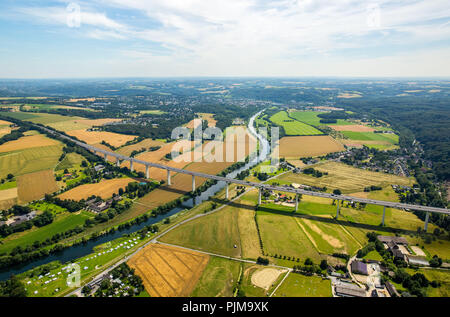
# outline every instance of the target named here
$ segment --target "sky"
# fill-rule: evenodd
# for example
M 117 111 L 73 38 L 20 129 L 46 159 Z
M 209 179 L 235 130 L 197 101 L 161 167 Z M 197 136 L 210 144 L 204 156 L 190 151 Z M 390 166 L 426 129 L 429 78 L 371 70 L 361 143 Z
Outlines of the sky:
M 262 76 L 277 77 L 325 76 L 364 77 L 450 77 L 450 0 L 400 0 L 392 1 L 328 0 L 94 0 L 90 1 L 0 0 L 0 78 L 75 78 L 120 77 Z

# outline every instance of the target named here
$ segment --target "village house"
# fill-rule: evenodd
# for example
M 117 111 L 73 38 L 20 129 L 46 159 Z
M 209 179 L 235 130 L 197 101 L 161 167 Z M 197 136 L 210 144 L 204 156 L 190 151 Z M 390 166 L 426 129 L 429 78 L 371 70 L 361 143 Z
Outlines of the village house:
M 362 261 L 356 261 L 356 260 L 351 263 L 351 269 L 353 273 L 358 274 L 364 275 L 368 275 L 368 269 L 366 263 L 360 262 Z

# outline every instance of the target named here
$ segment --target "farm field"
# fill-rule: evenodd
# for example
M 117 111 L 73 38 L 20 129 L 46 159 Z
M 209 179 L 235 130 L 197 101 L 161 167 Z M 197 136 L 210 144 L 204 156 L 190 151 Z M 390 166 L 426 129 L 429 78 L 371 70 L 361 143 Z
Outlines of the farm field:
M 159 110 L 142 110 L 141 109 L 140 114 L 160 115 L 165 114 L 166 112 Z
M 238 223 L 238 210 L 232 207 L 227 207 L 217 212 L 194 220 L 193 220 L 171 231 L 159 239 L 162 242 L 186 247 L 198 250 L 211 252 L 213 253 L 235 257 L 240 257 L 241 253 L 240 239 Z
M 317 116 L 320 114 L 328 113 L 328 112 L 306 111 L 292 111 L 289 113 L 290 117 L 291 117 L 301 122 L 311 125 L 315 126 L 326 125 L 322 123 L 320 123 L 321 118 Z M 346 120 L 340 119 L 338 119 L 336 125 L 348 125 L 352 124 L 352 123 Z M 325 124 L 331 126 L 334 124 Z
M 24 136 L 16 140 L 7 142 L 1 145 L 0 146 L 0 153 L 12 152 L 31 148 L 58 145 L 59 143 L 58 141 L 48 138 L 41 134 L 37 134 L 39 135 Z
M 127 142 L 135 139 L 137 137 L 130 135 L 126 135 L 103 131 L 98 131 L 76 130 L 67 131 L 67 134 L 85 142 L 85 143 L 93 145 L 94 144 L 100 143 L 104 141 L 113 146 L 117 147 L 121 146 Z
M 255 211 L 251 209 L 243 208 L 238 208 L 238 226 L 241 244 L 242 252 L 242 258 L 247 259 L 252 259 L 256 260 L 261 255 L 261 250 L 256 224 L 254 219 L 255 217 Z M 239 202 L 243 204 L 243 201 Z
M 55 171 L 61 171 L 65 169 L 69 169 L 79 167 L 82 161 L 85 160 L 82 156 L 76 153 L 67 153 L 64 159 L 55 167 Z
M 62 153 L 62 143 L 57 145 L 31 148 L 9 152 L 0 154 L 0 177 L 4 178 L 7 174 L 11 173 L 16 176 L 22 175 L 44 170 L 53 169 L 59 163 L 58 160 Z
M 262 297 L 269 296 L 272 291 L 280 282 L 288 270 L 271 267 L 265 267 L 260 265 L 244 264 L 244 266 L 240 288 L 244 293 L 246 297 Z
M 323 135 L 325 136 L 304 136 L 284 137 L 280 139 L 279 144 L 279 156 L 288 159 L 297 159 L 305 157 L 312 157 L 325 155 L 329 153 L 344 151 L 345 149 L 343 145 L 331 137 Z
M 66 132 L 76 130 L 85 130 L 91 128 L 95 126 L 100 126 L 104 125 L 108 123 L 120 121 L 122 119 L 87 119 L 79 117 L 69 117 L 69 120 L 61 122 L 54 122 L 47 125 L 59 131 Z
M 195 288 L 189 296 L 196 297 L 233 297 L 233 292 L 239 278 L 240 270 L 242 264 L 236 261 L 229 260 L 222 258 L 211 256 L 207 265 Z
M 331 281 L 327 279 L 323 279 L 317 276 L 307 276 L 295 273 L 291 273 L 284 281 L 282 285 L 276 291 L 273 296 L 276 297 L 332 297 L 331 285 Z
M 322 132 L 313 127 L 309 125 L 291 118 L 288 115 L 285 111 L 282 111 L 270 117 L 270 121 L 284 128 L 286 135 L 291 136 L 315 135 L 319 135 L 323 134 Z
M 342 134 L 351 140 L 364 141 L 372 141 L 385 142 L 389 143 L 393 145 L 398 144 L 399 139 L 398 135 L 394 134 L 377 133 L 367 132 L 342 131 Z
M 208 127 L 215 127 L 217 122 L 218 121 L 214 119 L 214 114 L 208 113 L 198 113 L 198 114 L 202 119 L 203 120 L 207 120 L 208 122 Z
M 430 281 L 434 281 L 435 280 L 440 282 L 441 286 L 437 288 L 433 288 L 429 285 L 427 292 L 427 296 L 432 297 L 450 297 L 450 271 L 442 269 L 421 269 L 415 270 L 411 269 L 407 269 L 407 272 L 412 275 L 416 273 L 420 273 L 424 274 L 426 278 Z
M 368 126 L 362 125 L 329 125 L 336 131 L 341 131 L 360 132 L 374 132 L 375 130 L 375 129 Z
M 40 241 L 41 242 L 54 235 L 74 228 L 83 225 L 86 219 L 93 217 L 93 214 L 83 211 L 76 213 L 65 213 L 57 215 L 53 222 L 53 223 L 40 228 L 34 227 L 28 231 L 13 234 L 4 239 L 0 240 L 0 253 L 9 252 L 17 246 L 25 247 L 32 244 L 36 241 Z
M 133 151 L 138 151 L 144 148 L 148 151 L 150 147 L 160 146 L 162 147 L 165 143 L 164 141 L 158 140 L 149 139 L 145 139 L 145 140 L 135 144 L 122 147 L 121 148 L 117 150 L 117 153 L 128 156 L 130 156 Z
M 298 258 L 303 262 L 307 257 L 311 258 L 315 263 L 320 262 L 321 258 L 320 254 L 316 251 L 315 247 L 301 229 L 298 224 L 295 217 L 285 215 L 281 215 L 273 212 L 257 211 L 257 220 L 265 252 L 272 256 L 277 254 L 282 256 Z M 298 262 L 290 262 L 294 264 Z
M 26 203 L 44 198 L 45 194 L 50 194 L 57 191 L 58 189 L 53 171 L 51 170 L 46 170 L 37 172 L 23 175 L 17 177 L 18 195 L 19 203 Z
M 311 167 L 322 172 L 326 172 L 329 174 L 318 178 L 309 175 L 301 174 L 288 173 L 280 176 L 279 179 L 284 182 L 291 183 L 305 184 L 305 185 L 322 187 L 326 186 L 328 190 L 339 189 L 344 193 L 362 192 L 365 187 L 373 185 L 384 187 L 390 186 L 391 184 L 410 186 L 414 183 L 414 179 L 389 174 L 364 170 L 352 167 L 341 163 L 333 162 L 326 162 L 324 163 L 319 163 Z
M 135 180 L 128 178 L 119 178 L 117 179 L 103 180 L 99 183 L 91 184 L 85 184 L 74 188 L 59 195 L 58 197 L 61 199 L 67 199 L 79 201 L 79 200 L 86 199 L 93 195 L 99 196 L 105 199 L 111 198 L 114 193 L 118 193 L 119 188 L 124 188 L 131 182 L 135 182 Z
M 14 188 L 4 189 L 0 190 L 0 210 L 5 210 L 10 208 L 14 205 L 17 204 L 18 198 L 18 192 L 17 187 L 12 187 Z
M 135 255 L 128 261 L 128 265 L 136 270 L 135 273 L 143 279 L 144 285 L 146 290 L 151 297 L 178 297 L 189 296 L 195 287 L 208 262 L 209 256 L 196 252 L 180 248 L 156 244 L 151 244 Z

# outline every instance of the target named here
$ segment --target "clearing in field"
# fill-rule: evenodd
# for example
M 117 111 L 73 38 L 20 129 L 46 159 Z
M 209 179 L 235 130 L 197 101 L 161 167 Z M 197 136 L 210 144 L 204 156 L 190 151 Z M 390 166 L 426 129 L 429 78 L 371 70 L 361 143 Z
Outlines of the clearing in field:
M 284 128 L 286 135 L 292 136 L 315 135 L 319 135 L 323 134 L 322 132 L 313 127 L 302 122 L 296 120 L 288 116 L 287 112 L 281 111 L 270 117 L 270 121 Z
M 278 297 L 332 297 L 331 285 L 331 281 L 317 276 L 307 276 L 295 273 L 291 273 L 284 281 L 282 285 L 276 291 L 273 296 Z
M 56 183 L 55 177 L 52 170 L 46 170 L 38 172 L 22 175 L 17 178 L 18 192 L 19 203 L 26 203 L 43 198 L 46 194 L 50 194 L 57 191 L 58 187 Z
M 121 188 L 125 188 L 130 182 L 135 182 L 135 180 L 128 178 L 120 178 L 118 179 L 103 180 L 99 183 L 91 184 L 85 184 L 74 188 L 57 196 L 61 199 L 70 199 L 78 201 L 85 199 L 93 195 L 99 196 L 105 199 L 109 198 Z
M 279 149 L 280 157 L 288 158 L 292 158 L 296 159 L 304 157 L 312 157 L 325 155 L 329 153 L 338 152 L 342 151 L 345 149 L 342 144 L 337 141 L 329 136 L 299 136 L 295 137 L 283 137 L 279 142 Z
M 131 258 L 128 262 L 129 266 L 135 269 L 135 273 L 143 279 L 145 288 L 148 293 L 152 297 L 188 297 L 194 289 L 208 262 L 209 256 L 197 252 L 175 247 L 156 244 L 151 244 Z
M 32 148 L 38 147 L 51 146 L 59 144 L 59 142 L 55 140 L 48 138 L 43 135 L 39 134 L 37 135 L 29 136 L 25 136 L 13 141 L 10 141 L 0 145 L 0 153 L 10 152 L 15 151 Z
M 88 144 L 95 144 L 100 143 L 104 141 L 115 147 L 118 147 L 126 143 L 126 142 L 134 140 L 136 136 L 120 134 L 110 132 L 102 131 L 73 130 L 66 133 L 69 135 L 75 137 L 83 141 Z
M 279 179 L 288 183 L 304 184 L 310 186 L 327 187 L 327 189 L 339 189 L 344 193 L 362 192 L 364 188 L 372 185 L 386 187 L 393 184 L 400 185 L 410 186 L 414 183 L 414 179 L 378 172 L 374 172 L 352 167 L 342 163 L 332 162 L 327 162 L 325 163 L 319 163 L 311 167 L 322 172 L 326 172 L 329 174 L 318 178 L 300 173 L 299 174 L 287 173 L 280 176 Z
M 282 273 L 286 272 L 287 271 L 273 268 L 264 268 L 258 270 L 252 274 L 251 279 L 252 284 L 263 289 L 268 290 L 275 283 L 278 278 Z

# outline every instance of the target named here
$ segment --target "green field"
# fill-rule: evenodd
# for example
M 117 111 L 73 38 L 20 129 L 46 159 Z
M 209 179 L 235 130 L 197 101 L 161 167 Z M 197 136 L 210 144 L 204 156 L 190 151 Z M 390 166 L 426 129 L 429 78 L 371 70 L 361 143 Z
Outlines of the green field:
M 58 160 L 62 153 L 62 145 L 54 145 L 52 146 L 38 147 L 4 153 L 0 153 L 0 177 L 4 178 L 7 174 L 11 173 L 16 176 L 22 175 L 44 170 L 53 169 L 58 164 Z
M 337 120 L 337 123 L 333 124 L 324 124 L 319 121 L 323 118 L 318 117 L 318 115 L 326 112 L 306 111 L 294 111 L 290 113 L 290 116 L 301 122 L 311 125 L 315 126 L 324 125 L 349 125 L 354 124 L 346 120 L 340 119 Z
M 291 273 L 285 280 L 281 286 L 276 291 L 273 296 L 278 297 L 332 297 L 331 286 L 331 281 L 327 279 L 322 279 L 321 277 L 313 276 L 306 276 L 299 274 L 295 273 Z
M 311 126 L 304 123 L 291 118 L 288 115 L 285 111 L 281 111 L 270 117 L 270 121 L 284 128 L 286 135 L 291 136 L 301 136 L 316 135 L 320 135 L 324 133 Z
M 8 181 L 10 182 L 6 182 L 2 184 L 0 184 L 0 190 L 5 190 L 17 187 L 17 182 L 15 181 Z
M 169 232 L 160 239 L 163 242 L 171 244 L 179 245 L 195 249 L 229 256 L 238 257 L 241 255 L 241 247 L 239 235 L 238 220 L 238 208 L 227 207 L 214 213 L 189 222 Z
M 166 114 L 168 112 L 166 112 L 159 110 L 144 110 L 140 111 L 141 114 L 145 114 L 158 115 Z
M 54 235 L 74 228 L 84 224 L 85 220 L 93 216 L 91 213 L 83 212 L 75 214 L 66 213 L 58 215 L 54 221 L 50 224 L 40 228 L 35 227 L 27 231 L 11 235 L 1 241 L 0 249 L 0 253 L 9 252 L 13 249 L 18 246 L 24 247 L 28 245 L 32 245 L 36 240 L 41 242 Z
M 72 168 L 79 167 L 81 163 L 84 159 L 83 156 L 80 155 L 76 153 L 68 153 L 62 161 L 56 166 L 55 171 L 59 171 Z
M 393 145 L 394 145 L 398 144 L 399 140 L 399 139 L 398 135 L 394 134 L 387 134 L 368 132 L 361 132 L 345 131 L 341 131 L 342 134 L 346 137 L 352 140 L 363 141 L 376 141 L 387 142 Z
M 233 292 L 238 280 L 242 263 L 239 262 L 211 256 L 207 265 L 203 273 L 190 296 L 193 297 L 233 297 Z
M 380 255 L 375 249 L 374 251 L 370 251 L 367 255 L 362 258 L 368 260 L 382 261 L 383 259 Z
M 260 232 L 264 247 L 264 251 L 271 256 L 278 255 L 297 258 L 304 261 L 308 257 L 312 259 L 317 263 L 322 259 L 308 238 L 299 227 L 295 217 L 262 211 L 257 211 L 257 221 L 259 226 Z M 298 262 L 290 262 L 294 265 Z

